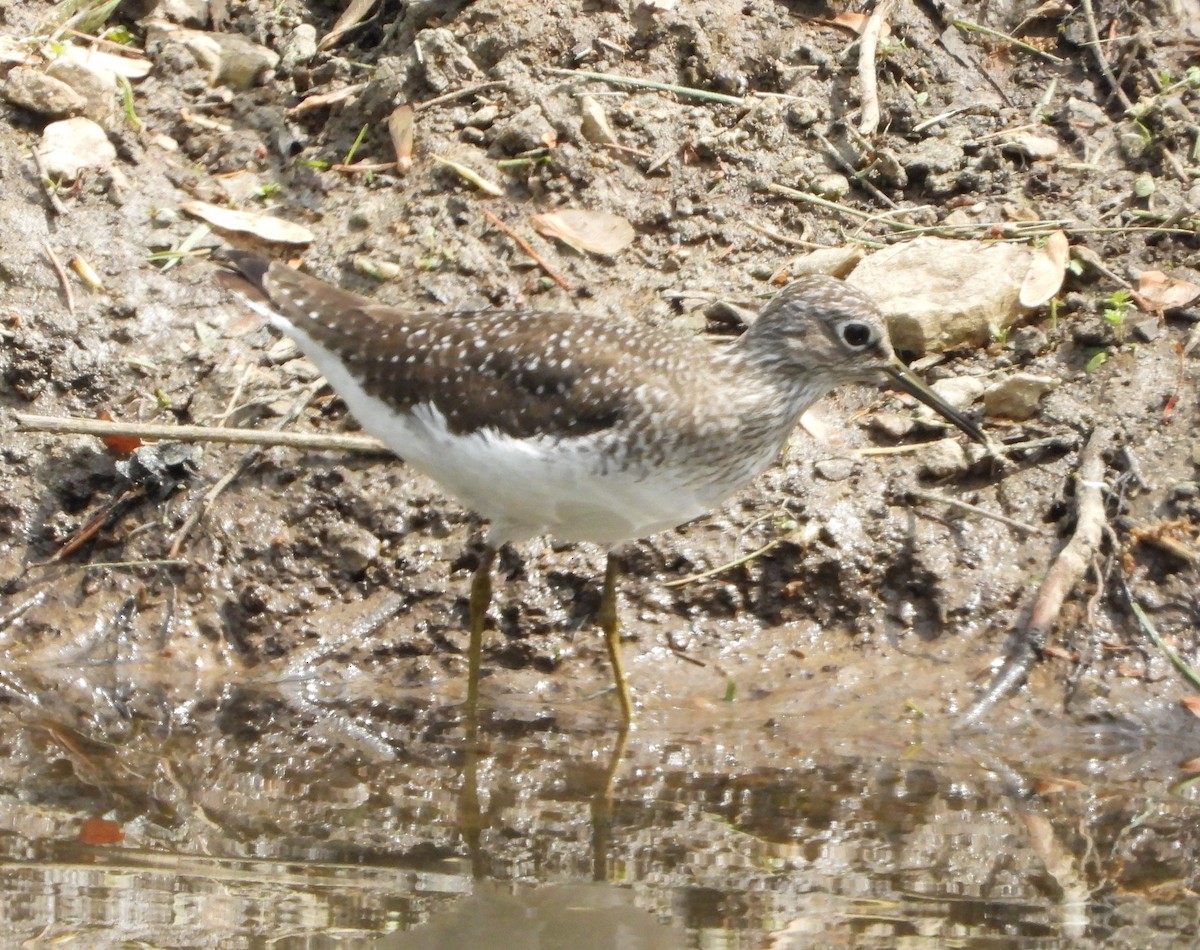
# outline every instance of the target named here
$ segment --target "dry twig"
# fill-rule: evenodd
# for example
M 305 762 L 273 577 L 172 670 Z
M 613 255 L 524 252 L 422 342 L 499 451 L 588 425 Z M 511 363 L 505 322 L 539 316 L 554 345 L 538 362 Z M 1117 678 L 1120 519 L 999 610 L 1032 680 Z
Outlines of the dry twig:
M 267 447 L 282 446 L 311 451 L 339 451 L 370 454 L 392 454 L 381 442 L 369 437 L 332 434 L 322 435 L 283 431 L 226 428 L 206 426 L 176 426 L 131 422 L 114 422 L 83 418 L 53 417 L 20 413 L 13 413 L 19 431 L 88 435 L 100 437 L 113 436 L 137 437 L 142 439 L 255 445 Z
M 1076 523 L 1074 531 L 1051 565 L 1039 589 L 1027 622 L 1014 649 L 987 688 L 956 724 L 960 727 L 974 725 L 1023 682 L 1043 648 L 1047 635 L 1059 616 L 1066 597 L 1083 577 L 1099 546 L 1106 523 L 1103 479 L 1105 467 L 1103 455 L 1112 440 L 1112 432 L 1103 428 L 1096 428 L 1080 452 L 1076 484 Z
M 48 241 L 43 241 L 43 249 L 60 282 L 68 311 L 71 315 L 75 313 L 75 303 L 69 279 L 60 261 Z
M 483 210 L 484 216 L 495 226 L 514 241 L 552 280 L 566 292 L 571 292 L 572 288 L 565 278 L 552 268 L 538 252 L 523 238 L 494 214 L 487 210 Z
M 893 0 L 879 0 L 867 21 L 859 42 L 858 73 L 861 91 L 861 114 L 859 132 L 864 135 L 873 135 L 877 131 L 880 119 L 875 61 L 879 38 L 883 25 L 890 13 Z

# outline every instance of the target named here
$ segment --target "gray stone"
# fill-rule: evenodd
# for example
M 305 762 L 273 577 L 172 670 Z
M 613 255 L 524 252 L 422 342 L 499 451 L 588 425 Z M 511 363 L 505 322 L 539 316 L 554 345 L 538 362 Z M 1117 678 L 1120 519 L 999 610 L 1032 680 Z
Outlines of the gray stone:
M 917 354 L 948 349 L 965 344 L 983 344 L 1003 333 L 1028 312 L 1019 302 L 1019 292 L 1032 260 L 1032 251 L 1025 246 L 1005 243 L 985 245 L 978 242 L 922 237 L 875 252 L 862 261 L 850 275 L 847 282 L 865 291 L 884 312 L 896 349 Z
M 828 481 L 842 481 L 850 477 L 854 473 L 855 464 L 852 459 L 842 458 L 832 458 L 818 461 L 814 464 L 814 470 L 817 476 Z
M 17 67 L 10 71 L 4 83 L 3 95 L 11 103 L 35 113 L 53 118 L 60 118 L 81 113 L 86 105 L 85 98 L 65 82 L 39 71 L 24 67 Z
M 508 154 L 516 154 L 547 146 L 547 136 L 554 136 L 554 131 L 537 104 L 532 104 L 502 123 L 495 140 L 498 147 Z
M 999 416 L 1017 420 L 1028 419 L 1035 414 L 1041 398 L 1060 384 L 1058 379 L 1026 373 L 1017 373 L 990 386 L 984 393 L 984 405 L 986 414 L 990 416 Z
M 315 27 L 310 24 L 300 24 L 285 39 L 281 46 L 281 67 L 283 71 L 290 74 L 298 67 L 307 65 L 317 53 L 317 33 Z
M 922 475 L 937 480 L 954 477 L 966 471 L 969 466 L 969 460 L 960 442 L 956 439 L 942 439 L 924 448 L 920 457 Z
M 106 128 L 113 128 L 118 109 L 119 88 L 117 78 L 111 71 L 61 58 L 50 64 L 48 74 L 72 88 L 83 99 L 82 114 Z

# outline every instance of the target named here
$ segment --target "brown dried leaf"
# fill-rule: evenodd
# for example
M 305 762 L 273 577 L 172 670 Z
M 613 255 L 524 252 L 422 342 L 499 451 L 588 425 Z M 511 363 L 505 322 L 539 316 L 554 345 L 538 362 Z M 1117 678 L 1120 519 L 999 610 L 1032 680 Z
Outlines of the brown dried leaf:
M 1195 716 L 1200 717 L 1200 695 L 1195 696 L 1189 696 L 1183 697 L 1180 701 L 1181 705 Z
M 336 45 L 345 33 L 360 24 L 367 16 L 375 5 L 378 0 L 350 0 L 346 8 L 339 17 L 330 32 L 324 36 L 318 45 L 318 51 L 324 51 Z
M 531 223 L 539 233 L 559 240 L 578 251 L 612 256 L 618 253 L 634 240 L 635 233 L 631 224 L 622 216 L 608 212 L 579 209 L 560 209 L 556 211 L 532 216 Z
M 355 97 L 366 87 L 367 83 L 359 83 L 347 86 L 333 92 L 312 94 L 303 99 L 295 106 L 285 111 L 288 116 L 298 116 L 317 109 L 331 106 L 340 102 L 351 100 Z
M 186 213 L 199 218 L 214 227 L 223 230 L 248 233 L 268 242 L 290 244 L 307 244 L 316 240 L 313 232 L 301 225 L 271 215 L 239 211 L 193 200 L 181 203 L 180 209 Z
M 849 12 L 843 12 L 826 21 L 831 24 L 851 31 L 857 35 L 861 35 L 869 18 L 868 14 Z M 890 24 L 885 21 L 880 32 L 880 37 L 888 37 L 891 32 Z
M 125 835 L 121 825 L 112 820 L 92 817 L 84 820 L 79 832 L 79 841 L 84 844 L 94 846 L 117 844 L 124 840 Z
M 1200 286 L 1186 281 L 1171 277 L 1161 271 L 1142 271 L 1138 277 L 1137 301 L 1140 308 L 1149 312 L 1163 312 L 1182 308 L 1194 301 L 1200 294 Z
M 141 437 L 131 435 L 110 435 L 99 437 L 107 449 L 115 455 L 127 456 L 143 445 Z M 115 421 L 113 414 L 104 408 L 95 413 L 98 420 L 110 422 Z
M 396 155 L 396 162 L 397 170 L 403 174 L 408 172 L 412 166 L 412 160 L 414 137 L 414 126 L 415 112 L 411 104 L 402 104 L 394 109 L 389 118 L 388 123 L 389 132 Z
M 1069 242 L 1065 233 L 1060 230 L 1052 233 L 1041 247 L 1034 250 L 1033 259 L 1027 272 L 1019 293 L 1019 301 L 1022 306 L 1030 308 L 1037 307 L 1053 298 L 1062 287 L 1070 252 Z
M 1186 761 L 1179 765 L 1179 770 L 1192 774 L 1200 773 L 1200 756 Z

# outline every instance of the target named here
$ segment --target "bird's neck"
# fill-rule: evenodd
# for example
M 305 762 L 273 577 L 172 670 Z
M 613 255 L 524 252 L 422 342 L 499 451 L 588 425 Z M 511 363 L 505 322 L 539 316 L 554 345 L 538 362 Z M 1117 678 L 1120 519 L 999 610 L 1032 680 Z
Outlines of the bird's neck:
M 739 381 L 733 388 L 733 405 L 729 406 L 729 413 L 748 419 L 769 417 L 775 419 L 780 428 L 789 431 L 806 410 L 835 387 L 835 382 L 822 372 L 799 367 L 784 358 L 762 353 L 758 347 L 742 345 L 740 340 L 718 357 L 718 365 Z

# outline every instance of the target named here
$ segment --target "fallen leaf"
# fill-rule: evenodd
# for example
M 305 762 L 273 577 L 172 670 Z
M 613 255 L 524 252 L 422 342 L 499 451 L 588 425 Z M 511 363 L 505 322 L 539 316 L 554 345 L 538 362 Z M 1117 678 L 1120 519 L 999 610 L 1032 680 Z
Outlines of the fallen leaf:
M 1180 699 L 1181 705 L 1195 716 L 1200 717 L 1200 696 L 1187 696 Z
M 1135 295 L 1139 308 L 1148 312 L 1163 312 L 1182 308 L 1194 301 L 1200 294 L 1200 286 L 1186 281 L 1171 277 L 1161 271 L 1141 271 L 1138 277 L 1138 289 Z
M 556 211 L 532 216 L 531 223 L 539 233 L 559 240 L 577 250 L 606 255 L 614 255 L 618 253 L 634 240 L 635 233 L 631 224 L 622 216 L 608 212 L 577 209 L 561 209 Z
M 350 0 L 345 9 L 338 18 L 333 27 L 318 44 L 318 50 L 323 51 L 327 50 L 338 43 L 344 34 L 361 23 L 376 4 L 377 0 Z
M 431 157 L 439 164 L 448 168 L 473 185 L 486 193 L 499 198 L 505 194 L 504 189 L 500 186 L 486 179 L 469 167 L 436 154 Z
M 868 14 L 849 12 L 843 12 L 825 21 L 831 24 L 849 30 L 857 35 L 862 34 L 870 17 Z M 891 32 L 890 24 L 885 21 L 880 32 L 880 37 L 888 37 Z
M 186 213 L 199 218 L 216 228 L 229 231 L 249 233 L 265 241 L 288 244 L 307 244 L 316 240 L 313 232 L 303 226 L 272 215 L 239 211 L 194 200 L 181 203 L 180 209 Z
M 618 145 L 618 139 L 609 122 L 605 111 L 596 98 L 589 95 L 583 95 L 578 98 L 582 121 L 581 126 L 581 133 L 586 140 L 593 143 L 603 145 Z
M 1193 774 L 1200 773 L 1200 756 L 1184 762 L 1179 765 L 1179 770 Z
M 1050 234 L 1042 246 L 1035 249 L 1032 260 L 1019 292 L 1019 302 L 1024 307 L 1035 308 L 1050 300 L 1058 293 L 1064 280 L 1070 251 L 1069 242 L 1064 232 L 1060 230 Z
M 359 83 L 344 87 L 334 92 L 320 93 L 307 96 L 296 105 L 285 112 L 289 116 L 298 116 L 313 110 L 330 106 L 345 101 L 353 99 L 366 87 L 367 83 Z
M 64 59 L 91 68 L 112 73 L 130 80 L 140 79 L 148 76 L 153 66 L 151 60 L 138 56 L 131 56 L 109 53 L 99 49 L 68 43 L 63 46 L 59 55 Z
M 81 843 L 89 845 L 107 845 L 120 843 L 125 837 L 122 827 L 116 822 L 107 819 L 97 818 L 87 818 L 80 827 L 79 838 Z
M 109 451 L 116 455 L 125 456 L 130 454 L 143 444 L 141 437 L 129 435 L 109 435 L 101 436 L 101 440 Z M 97 420 L 109 422 L 117 421 L 109 410 L 101 410 L 96 413 Z
M 412 168 L 412 160 L 414 136 L 414 125 L 415 113 L 413 107 L 409 104 L 402 104 L 394 109 L 389 118 L 388 123 L 389 132 L 396 155 L 396 167 L 402 173 L 406 173 Z

